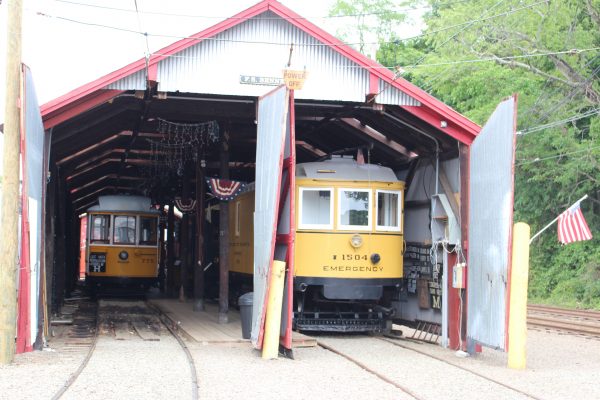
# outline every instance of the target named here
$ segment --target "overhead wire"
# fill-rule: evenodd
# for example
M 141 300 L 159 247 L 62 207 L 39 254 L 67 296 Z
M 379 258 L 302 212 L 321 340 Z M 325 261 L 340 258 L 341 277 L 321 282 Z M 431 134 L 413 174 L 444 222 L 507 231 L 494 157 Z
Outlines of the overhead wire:
M 342 18 L 353 17 L 372 16 L 392 13 L 397 14 L 417 10 L 430 9 L 434 7 L 443 7 L 455 4 L 468 2 L 473 0 L 458 0 L 454 1 L 441 2 L 431 5 L 412 7 L 375 12 L 359 13 L 322 16 L 290 17 L 283 17 L 279 18 L 273 17 L 263 19 L 279 19 L 283 18 L 287 20 L 325 19 Z M 140 11 L 141 14 L 190 18 L 212 19 L 231 20 L 246 20 L 250 17 L 231 17 L 204 15 L 178 13 L 174 13 L 151 11 Z M 89 7 L 131 13 L 137 10 L 88 3 L 84 3 L 66 0 L 54 0 L 55 2 L 79 6 Z
M 571 49 L 552 52 L 526 54 L 514 56 L 487 58 L 472 59 L 452 61 L 453 62 L 427 64 L 411 65 L 404 66 L 403 68 L 413 68 L 446 65 L 454 65 L 468 63 L 474 63 L 494 61 L 499 59 L 506 60 L 541 57 L 552 55 L 580 53 L 592 51 L 596 50 L 600 50 L 600 47 L 593 47 L 595 48 Z M 391 69 L 395 66 L 373 66 L 351 65 L 341 65 L 334 67 L 338 69 L 364 69 L 368 70 L 381 69 Z M 155 52 L 151 54 L 157 56 L 166 56 L 174 58 L 195 59 L 199 59 L 203 57 L 199 56 L 175 55 L 163 53 Z
M 520 166 L 549 160 L 568 156 L 572 155 L 586 152 L 590 152 L 596 149 L 600 149 L 600 146 L 593 146 L 587 148 L 564 153 L 555 153 L 549 156 L 537 157 L 534 159 L 522 161 L 522 162 L 515 164 L 515 166 Z
M 211 37 L 195 36 L 187 36 L 142 32 L 131 29 L 119 27 L 93 22 L 89 22 L 37 11 L 37 15 L 79 24 L 104 28 L 137 34 L 147 35 L 153 37 L 158 37 L 180 39 L 203 40 L 257 44 L 268 44 L 284 46 L 289 46 L 289 43 L 262 41 L 236 40 L 232 39 L 223 39 Z M 369 42 L 365 43 L 357 42 L 327 42 L 296 44 L 296 46 L 315 47 L 325 46 L 332 47 L 343 45 L 358 45 L 395 44 L 403 41 L 407 41 L 430 35 L 448 30 L 499 17 L 504 16 L 523 10 L 548 1 L 549 0 L 542 0 L 520 8 L 509 10 L 505 12 L 487 17 L 467 21 L 417 35 L 405 38 L 386 41 Z M 499 0 L 502 2 L 507 0 Z M 283 17 L 279 19 L 287 19 Z
M 559 126 L 585 118 L 596 114 L 600 115 L 600 106 L 599 108 L 593 109 L 583 113 L 572 116 L 571 117 L 545 124 L 518 131 L 517 132 L 518 135 L 524 135 Z

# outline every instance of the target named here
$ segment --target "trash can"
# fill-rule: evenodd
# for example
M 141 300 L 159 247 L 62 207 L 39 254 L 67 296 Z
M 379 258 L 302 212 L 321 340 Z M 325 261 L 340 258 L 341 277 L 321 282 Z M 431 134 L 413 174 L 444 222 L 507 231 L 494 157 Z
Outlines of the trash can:
M 241 321 L 242 331 L 242 335 L 243 339 L 251 339 L 252 321 L 253 297 L 253 292 L 249 292 L 239 297 L 238 304 L 240 308 Z

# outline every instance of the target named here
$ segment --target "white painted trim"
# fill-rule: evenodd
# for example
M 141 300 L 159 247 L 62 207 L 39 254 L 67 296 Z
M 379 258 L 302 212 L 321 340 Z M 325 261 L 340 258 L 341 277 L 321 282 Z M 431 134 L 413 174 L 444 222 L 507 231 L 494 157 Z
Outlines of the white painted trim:
M 327 229 L 331 230 L 334 226 L 334 189 L 331 187 L 299 187 L 298 216 L 298 229 Z M 302 197 L 304 191 L 330 191 L 330 220 L 329 224 L 302 224 L 303 208 L 303 195 Z
M 377 231 L 394 232 L 401 232 L 402 222 L 402 212 L 403 198 L 402 191 L 396 190 L 390 190 L 376 189 L 375 204 L 375 211 L 376 219 L 375 217 L 376 229 Z M 398 194 L 397 217 L 398 223 L 398 227 L 382 226 L 378 224 L 379 209 L 378 204 L 378 194 L 380 193 Z

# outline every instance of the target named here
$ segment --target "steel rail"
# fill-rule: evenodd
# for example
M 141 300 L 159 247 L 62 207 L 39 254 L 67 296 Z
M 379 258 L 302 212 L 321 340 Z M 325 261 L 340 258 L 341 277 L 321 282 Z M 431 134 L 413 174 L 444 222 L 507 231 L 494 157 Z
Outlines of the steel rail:
M 320 341 L 317 341 L 317 345 L 331 352 L 344 358 L 353 363 L 362 369 L 370 373 L 378 378 L 383 381 L 391 385 L 404 392 L 410 396 L 417 400 L 424 400 L 424 398 L 420 397 L 413 392 L 407 388 L 397 383 L 391 379 L 385 376 L 370 368 L 361 362 L 346 354 L 341 351 L 334 348 Z
M 600 337 L 600 324 L 587 324 L 582 322 L 562 320 L 554 318 L 528 317 L 527 321 L 528 325 L 533 326 L 559 330 L 573 333 L 596 336 Z
M 78 368 L 69 378 L 61 388 L 53 395 L 52 400 L 57 400 L 61 398 L 64 394 L 72 385 L 77 379 L 88 364 L 88 363 L 92 356 L 97 344 L 99 335 L 100 320 L 99 315 L 99 306 L 97 306 L 96 313 L 96 320 L 94 336 L 92 343 L 89 348 L 86 356 Z
M 146 305 L 157 313 L 161 322 L 168 330 L 171 334 L 178 342 L 180 346 L 184 352 L 188 361 L 190 369 L 192 384 L 192 400 L 198 400 L 199 398 L 197 371 L 195 365 L 192 354 L 187 346 L 175 329 L 169 325 L 173 325 L 172 321 L 157 307 L 150 303 L 146 301 Z
M 389 343 L 407 350 L 409 350 L 428 357 L 447 364 L 477 376 L 493 383 L 501 386 L 525 396 L 535 400 L 542 400 L 542 399 L 519 389 L 499 381 L 477 372 L 471 370 L 467 368 L 457 364 L 451 362 L 444 359 L 410 347 L 397 343 L 394 339 L 382 338 L 381 337 L 376 339 L 378 339 Z
M 578 316 L 591 319 L 600 319 L 600 311 L 590 310 L 580 310 L 568 309 L 557 307 L 552 306 L 536 305 L 528 305 L 528 312 L 538 313 L 542 313 L 557 314 L 568 316 Z

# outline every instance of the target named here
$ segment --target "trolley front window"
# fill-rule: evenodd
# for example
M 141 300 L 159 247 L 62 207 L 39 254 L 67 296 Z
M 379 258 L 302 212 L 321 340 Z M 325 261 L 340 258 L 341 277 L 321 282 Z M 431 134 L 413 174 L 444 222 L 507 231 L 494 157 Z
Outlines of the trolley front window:
M 91 232 L 90 243 L 101 243 L 108 244 L 109 240 L 110 216 L 108 215 L 92 215 L 91 222 Z
M 136 228 L 136 216 L 114 216 L 114 233 L 113 244 L 135 244 Z
M 333 202 L 332 189 L 328 188 L 300 188 L 300 202 L 299 225 L 299 229 L 333 229 Z
M 371 191 L 363 189 L 340 189 L 339 194 L 339 229 L 352 230 L 365 230 L 370 228 L 371 224 L 370 201 L 371 203 Z
M 157 245 L 157 217 L 140 217 L 140 245 Z
M 387 231 L 400 231 L 401 210 L 400 206 L 402 202 L 400 191 L 391 191 L 377 190 L 377 218 L 376 216 L 378 230 Z

